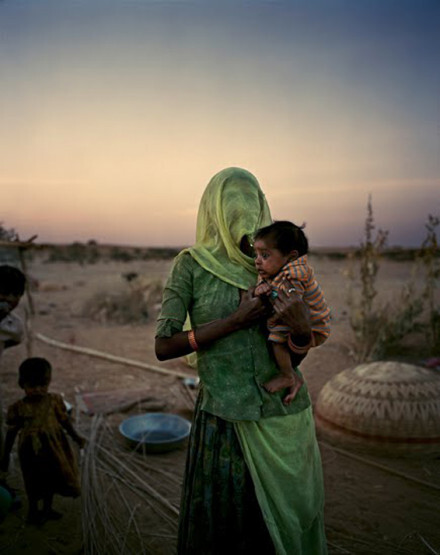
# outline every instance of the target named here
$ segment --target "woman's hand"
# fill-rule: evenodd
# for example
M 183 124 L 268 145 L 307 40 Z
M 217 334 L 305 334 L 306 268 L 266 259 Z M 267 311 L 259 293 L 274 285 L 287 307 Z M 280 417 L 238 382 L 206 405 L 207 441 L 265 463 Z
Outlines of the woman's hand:
M 238 329 L 251 325 L 260 319 L 268 316 L 268 308 L 259 297 L 254 296 L 254 292 L 255 288 L 251 288 L 246 291 L 240 291 L 240 303 L 238 308 L 231 316 L 236 320 Z
M 311 326 L 309 310 L 307 306 L 300 297 L 293 292 L 288 294 L 283 291 L 279 291 L 277 297 L 271 301 L 272 303 L 276 319 L 281 321 L 290 328 L 292 340 L 297 344 L 308 344 L 311 339 Z
M 252 288 L 247 291 L 241 291 L 240 303 L 237 309 L 228 316 L 199 326 L 194 331 L 194 338 L 199 349 L 207 349 L 211 343 L 232 333 L 241 329 L 246 328 L 267 315 L 267 309 L 261 299 L 253 296 L 254 289 Z M 193 347 L 189 344 L 188 331 L 176 332 L 172 337 L 157 337 L 155 341 L 155 350 L 157 358 L 161 361 L 179 357 L 193 352 Z

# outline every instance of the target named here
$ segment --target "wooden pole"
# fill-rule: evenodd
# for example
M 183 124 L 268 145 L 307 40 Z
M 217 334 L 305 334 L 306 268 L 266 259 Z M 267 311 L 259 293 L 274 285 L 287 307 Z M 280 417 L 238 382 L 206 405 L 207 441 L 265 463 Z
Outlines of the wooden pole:
M 119 356 L 117 356 L 107 353 L 89 348 L 70 345 L 50 338 L 40 333 L 36 333 L 34 337 L 41 341 L 52 346 L 90 356 L 101 358 L 113 362 L 141 368 L 141 369 L 174 376 L 181 378 L 195 377 L 188 373 L 173 370 L 152 365 L 139 361 Z

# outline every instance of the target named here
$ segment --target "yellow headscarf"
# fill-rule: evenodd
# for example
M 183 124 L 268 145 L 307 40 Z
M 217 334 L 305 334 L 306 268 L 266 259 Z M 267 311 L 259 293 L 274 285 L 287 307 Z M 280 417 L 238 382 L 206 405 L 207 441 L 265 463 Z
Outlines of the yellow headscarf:
M 249 172 L 243 169 L 233 167 L 222 170 L 211 179 L 205 190 L 201 200 L 197 218 L 196 243 L 189 251 L 195 260 L 205 269 L 224 281 L 242 289 L 246 289 L 256 283 L 256 271 L 253 258 L 246 255 L 240 250 L 240 243 L 244 235 L 251 240 L 257 229 L 272 223 L 270 211 L 264 195 L 256 178 Z

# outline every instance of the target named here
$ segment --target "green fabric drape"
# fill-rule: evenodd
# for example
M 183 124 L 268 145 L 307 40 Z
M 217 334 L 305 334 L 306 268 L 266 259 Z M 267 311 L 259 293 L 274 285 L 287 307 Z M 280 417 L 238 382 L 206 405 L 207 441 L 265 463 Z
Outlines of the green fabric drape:
M 277 555 L 326 555 L 327 551 L 323 517 L 324 501 L 324 493 L 322 467 L 318 445 L 316 440 L 312 409 L 309 408 L 295 415 L 268 418 L 255 422 L 242 421 L 234 423 L 248 468 L 251 474 L 260 506 L 275 547 Z
M 193 257 L 203 268 L 224 281 L 241 289 L 247 289 L 255 284 L 257 275 L 254 264 L 253 258 L 246 255 L 240 250 L 240 243 L 244 235 L 251 240 L 256 230 L 272 222 L 269 208 L 264 195 L 256 178 L 249 172 L 243 169 L 233 167 L 222 170 L 211 179 L 202 197 L 198 213 L 196 235 L 196 244 L 188 250 Z

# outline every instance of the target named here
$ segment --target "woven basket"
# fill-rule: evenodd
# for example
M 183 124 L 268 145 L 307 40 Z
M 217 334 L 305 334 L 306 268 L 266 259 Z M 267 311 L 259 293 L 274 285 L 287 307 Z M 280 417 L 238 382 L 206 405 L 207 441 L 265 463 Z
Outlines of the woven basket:
M 405 452 L 423 452 L 436 453 L 440 452 L 440 375 L 438 371 L 398 362 L 375 362 L 364 364 L 337 374 L 321 389 L 315 408 L 315 414 L 318 431 L 328 439 L 354 444 L 358 447 L 376 448 L 398 454 Z

